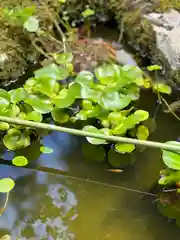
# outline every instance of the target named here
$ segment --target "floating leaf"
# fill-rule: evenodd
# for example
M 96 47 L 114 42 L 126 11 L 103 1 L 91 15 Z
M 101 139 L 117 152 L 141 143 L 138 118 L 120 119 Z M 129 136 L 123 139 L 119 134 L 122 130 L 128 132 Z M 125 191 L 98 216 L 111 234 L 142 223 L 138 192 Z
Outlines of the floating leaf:
M 149 131 L 147 127 L 143 125 L 139 125 L 141 126 L 138 126 L 136 135 L 138 139 L 142 140 L 146 140 L 149 136 Z
M 81 90 L 81 98 L 84 99 L 92 100 L 94 102 L 98 102 L 98 101 L 100 98 L 102 94 L 100 94 L 102 93 L 94 89 L 92 89 L 87 86 L 88 87 L 82 87 Z
M 15 182 L 10 178 L 4 178 L 0 180 L 0 193 L 7 193 L 11 191 L 14 187 L 15 186 Z
M 58 64 L 66 64 L 72 62 L 73 58 L 73 54 L 70 52 L 64 52 L 66 53 L 54 54 L 53 55 L 53 56 L 55 60 Z
M 124 115 L 120 112 L 111 112 L 108 116 L 108 118 L 111 124 L 114 125 L 120 124 L 121 122 L 125 120 L 125 116 L 122 116 Z
M 86 18 L 95 14 L 95 11 L 89 8 L 86 9 L 86 10 L 81 13 L 84 18 Z
M 166 94 L 171 94 L 172 90 L 171 87 L 163 83 L 158 83 L 153 85 L 153 89 L 158 92 Z
M 36 78 L 44 77 L 44 76 L 52 78 L 56 80 L 62 80 L 68 77 L 69 75 L 69 74 L 68 70 L 64 68 L 53 63 L 49 65 L 35 71 L 34 73 Z
M 123 154 L 127 153 L 131 153 L 135 148 L 135 145 L 133 144 L 123 143 L 125 144 L 118 143 L 116 144 L 115 145 L 116 152 L 117 150 L 118 152 Z
M 25 116 L 26 120 L 38 122 L 41 122 L 43 118 L 41 114 L 41 113 L 34 111 L 33 111 L 29 113 Z
M 84 86 L 88 86 L 93 87 L 94 85 L 94 77 L 92 73 L 88 71 L 81 71 L 76 78 L 75 81 L 76 82 L 82 86 L 82 87 Z
M 121 77 L 121 73 L 120 68 L 118 65 L 114 64 L 103 64 L 103 65 L 95 69 L 95 74 L 96 78 L 100 81 L 101 84 L 109 86 L 113 87 L 111 86 L 115 84 L 116 84 L 120 77 Z
M 162 155 L 164 163 L 167 164 L 165 165 L 171 169 L 178 170 L 180 170 L 180 152 L 176 152 L 178 153 L 174 152 L 165 150 L 163 150 L 163 155 Z M 166 142 L 166 144 L 174 145 L 178 145 L 176 146 L 180 147 L 180 143 L 178 142 L 173 141 L 170 141 Z
M 15 129 L 10 129 L 6 135 L 4 136 L 3 141 L 4 145 L 8 148 L 7 149 L 12 150 L 21 149 L 19 148 L 24 148 L 30 145 L 30 138 L 27 134 L 23 133 L 19 130 Z
M 149 71 L 154 71 L 161 70 L 163 68 L 161 66 L 157 65 L 150 65 L 152 66 L 148 66 L 147 69 Z
M 22 156 L 18 156 L 14 158 L 13 158 L 12 162 L 15 166 L 22 167 L 27 165 L 28 163 L 28 161 L 26 157 Z
M 37 32 L 37 31 L 39 28 L 39 22 L 37 18 L 35 17 L 37 16 L 30 16 L 26 22 L 23 24 L 25 25 L 23 25 L 26 30 L 30 32 Z
M 142 110 L 138 110 L 134 112 L 134 115 L 139 122 L 142 121 L 144 121 L 148 119 L 149 117 L 149 113 L 146 111 Z
M 54 104 L 59 108 L 67 108 L 73 104 L 75 100 L 75 96 L 72 95 L 70 91 L 67 91 L 69 90 L 65 88 L 61 90 L 56 98 L 53 99 Z
M 50 154 L 54 152 L 54 150 L 52 148 L 44 146 L 41 146 L 40 149 L 41 152 L 46 154 Z
M 52 97 L 54 93 L 55 95 L 55 88 L 57 87 L 56 83 L 57 84 L 56 80 L 54 78 L 47 76 L 43 76 L 45 77 L 39 77 L 36 79 L 36 83 L 33 89 L 34 92 L 39 92 L 48 96 L 51 97 Z
M 56 107 L 54 108 L 53 109 L 51 113 L 53 120 L 59 123 L 63 123 L 68 122 L 69 118 L 69 115 L 63 111 L 63 110 Z
M 107 142 L 105 140 L 101 139 L 92 138 L 90 137 L 86 137 L 86 138 L 88 141 L 89 142 L 92 144 L 97 145 L 101 144 L 105 144 Z M 99 134 L 100 133 L 98 129 L 97 128 L 93 126 L 88 125 L 86 126 L 81 130 L 86 131 Z
M 76 98 L 80 98 L 81 96 L 81 86 L 78 84 L 74 82 L 70 84 L 69 83 L 68 94 L 68 95 L 72 95 L 70 96 L 75 99 Z
M 9 106 L 10 102 L 10 96 L 6 90 L 2 89 L 0 89 L 0 109 L 1 111 Z
M 23 88 L 16 88 L 18 89 L 14 89 L 10 91 L 9 92 L 11 98 L 11 102 L 13 103 L 17 103 L 23 100 L 27 97 L 27 93 L 25 89 Z
M 33 94 L 27 96 L 29 97 L 25 99 L 25 102 L 32 106 L 33 109 L 38 112 L 43 114 L 51 112 L 53 108 L 53 104 L 51 103 L 50 99 L 44 96 L 37 95 Z
M 127 96 L 119 95 L 119 93 L 117 92 L 113 92 L 109 93 L 104 93 L 101 97 L 99 101 L 100 106 L 108 110 L 115 110 L 122 109 L 128 106 L 131 101 L 131 98 Z

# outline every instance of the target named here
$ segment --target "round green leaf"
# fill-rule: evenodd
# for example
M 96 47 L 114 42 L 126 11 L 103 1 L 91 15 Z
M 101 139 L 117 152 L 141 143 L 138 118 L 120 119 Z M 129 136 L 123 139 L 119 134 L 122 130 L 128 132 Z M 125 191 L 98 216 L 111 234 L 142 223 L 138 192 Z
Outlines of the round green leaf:
M 8 107 L 10 103 L 10 96 L 6 90 L 2 89 L 0 89 L 0 110 L 2 110 Z
M 7 149 L 12 150 L 21 149 L 19 148 L 24 148 L 30 145 L 30 138 L 27 134 L 23 133 L 19 130 L 15 129 L 10 129 L 6 135 L 4 136 L 3 141 L 3 142 Z
M 144 121 L 148 119 L 149 117 L 149 113 L 146 111 L 142 110 L 138 110 L 134 112 L 134 115 L 139 122 L 142 121 Z
M 157 83 L 153 85 L 153 89 L 158 92 L 166 94 L 171 94 L 172 90 L 171 87 L 166 84 L 162 83 Z
M 0 193 L 7 193 L 11 191 L 14 187 L 15 186 L 15 182 L 10 178 L 4 178 L 0 180 Z
M 125 144 L 118 143 L 116 144 L 115 145 L 115 150 L 120 153 L 125 154 L 126 153 L 130 153 L 135 149 L 135 145 L 133 144 L 123 143 Z
M 147 127 L 143 125 L 139 125 L 141 126 L 138 126 L 136 135 L 138 139 L 142 140 L 146 140 L 149 136 L 149 131 Z
M 68 94 L 69 95 L 73 96 L 71 97 L 75 99 L 76 98 L 80 98 L 81 96 L 81 86 L 78 84 L 74 82 L 70 84 L 69 83 Z
M 62 80 L 68 77 L 69 75 L 69 74 L 68 70 L 58 65 L 53 63 L 49 65 L 35 71 L 35 73 L 34 73 L 36 78 L 45 77 L 45 76 L 48 77 L 52 78 L 56 80 Z
M 38 92 L 39 92 L 46 95 L 50 97 L 52 97 L 53 94 L 55 94 L 55 91 L 54 91 L 57 86 L 56 85 L 57 83 L 55 79 L 51 77 L 47 76 L 41 76 L 36 79 L 36 83 L 33 89 L 33 91 Z
M 92 73 L 88 71 L 81 71 L 76 78 L 75 81 L 76 82 L 82 86 L 82 87 L 84 86 L 88 86 L 93 87 L 94 85 L 94 77 Z
M 41 113 L 34 111 L 33 111 L 29 113 L 25 116 L 26 120 L 38 122 L 41 122 L 43 118 Z
M 33 87 L 34 87 L 36 83 L 36 79 L 34 78 L 30 78 L 25 82 L 24 87 L 24 89 L 29 93 L 33 92 Z
M 73 58 L 73 54 L 70 52 L 64 52 L 66 53 L 54 54 L 53 55 L 53 56 L 55 60 L 58 64 L 66 64 L 72 62 Z
M 9 129 L 9 124 L 5 122 L 0 122 L 0 129 L 1 131 L 5 131 Z
M 111 86 L 117 82 L 121 76 L 121 71 L 119 66 L 115 64 L 104 64 L 101 66 L 96 68 L 95 70 L 95 74 L 96 78 L 100 81 L 101 84 Z
M 161 70 L 163 68 L 161 66 L 157 65 L 151 65 L 147 67 L 148 71 L 154 71 Z
M 25 22 L 23 26 L 24 26 L 25 29 L 30 32 L 36 32 L 39 28 L 39 22 L 37 18 L 35 17 L 37 16 L 30 16 L 26 22 Z
M 169 169 L 180 170 L 180 152 L 177 152 L 177 153 L 165 150 L 163 150 L 163 154 L 162 156 L 163 160 L 167 167 L 171 168 Z M 166 144 L 175 145 L 180 146 L 180 143 L 178 142 L 173 141 L 170 141 L 166 142 Z
M 18 156 L 14 158 L 13 157 L 12 163 L 16 166 L 22 167 L 27 165 L 28 163 L 28 161 L 26 157 L 22 156 Z
M 98 102 L 100 98 L 101 94 L 102 93 L 94 89 L 89 88 L 91 87 L 85 86 L 87 87 L 82 87 L 81 90 L 81 98 L 84 99 L 92 100 L 94 102 Z
M 11 98 L 11 102 L 13 103 L 17 103 L 23 100 L 27 97 L 27 93 L 25 89 L 23 88 L 19 88 L 9 91 L 10 96 Z
M 72 93 L 72 92 L 67 89 L 62 89 L 59 93 L 59 95 L 54 99 L 53 100 L 54 104 L 59 108 L 67 108 L 73 104 L 75 100 L 75 96 Z
M 90 141 L 90 143 L 95 145 L 104 144 L 106 143 L 106 141 L 102 139 L 90 138 L 92 137 L 88 137 L 86 138 L 89 143 Z M 98 129 L 97 128 L 93 126 L 88 125 L 86 126 L 81 130 L 86 131 L 99 134 L 100 133 Z
M 120 93 L 116 92 L 108 92 L 110 93 L 105 93 L 100 97 L 99 104 L 104 108 L 108 110 L 115 110 L 122 109 L 128 106 L 131 101 L 131 98 L 128 96 L 122 96 L 118 94 Z
M 46 154 L 50 154 L 53 153 L 54 150 L 51 148 L 45 146 L 41 146 L 40 149 L 41 152 Z
M 53 120 L 59 123 L 63 123 L 68 122 L 69 118 L 69 115 L 63 111 L 63 110 L 56 107 L 54 108 L 53 109 L 51 113 Z
M 26 104 L 27 103 L 36 111 L 43 114 L 51 112 L 53 108 L 53 104 L 51 103 L 50 99 L 44 96 L 37 95 L 33 94 L 27 96 L 29 97 L 25 99 Z

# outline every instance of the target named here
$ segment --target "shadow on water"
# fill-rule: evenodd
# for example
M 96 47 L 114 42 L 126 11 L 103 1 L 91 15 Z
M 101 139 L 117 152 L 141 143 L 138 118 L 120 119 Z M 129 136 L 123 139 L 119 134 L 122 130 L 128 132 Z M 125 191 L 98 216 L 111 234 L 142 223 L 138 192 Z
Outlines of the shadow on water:
M 164 217 L 158 212 L 155 201 L 158 197 L 144 193 L 138 193 L 140 191 L 147 192 L 152 189 L 158 178 L 159 172 L 163 165 L 161 159 L 161 154 L 160 150 L 150 149 L 146 149 L 131 156 L 134 162 L 121 173 L 117 173 L 107 172 L 107 163 L 100 162 L 104 159 L 102 153 L 90 148 L 87 155 L 84 151 L 88 143 L 83 139 L 63 133 L 53 132 L 34 143 L 28 148 L 13 152 L 1 149 L 1 158 L 6 160 L 7 164 L 16 155 L 24 155 L 30 160 L 30 168 L 35 168 L 37 165 L 42 167 L 40 171 L 24 168 L 18 168 L 8 165 L 1 164 L 0 173 L 1 178 L 9 176 L 16 180 L 16 185 L 10 196 L 8 205 L 4 213 L 0 218 L 0 235 L 7 233 L 11 234 L 13 240 L 17 238 L 34 240 L 38 239 L 91 240 L 121 239 L 134 240 L 144 239 L 149 240 L 169 239 L 170 237 L 174 239 L 179 239 L 180 229 L 173 223 L 169 223 L 167 218 Z M 178 121 L 172 116 L 158 112 L 156 118 L 156 131 L 152 134 L 151 138 L 158 141 L 176 140 L 180 129 Z M 149 110 L 152 117 L 154 115 L 156 99 L 154 95 L 144 92 L 142 95 L 142 101 L 141 108 Z M 51 148 L 55 151 L 51 154 L 44 154 L 39 151 L 42 144 Z M 58 169 L 57 174 L 51 174 L 51 168 Z M 110 155 L 109 158 L 116 158 L 117 156 Z M 118 155 L 118 159 L 123 158 L 123 155 Z M 138 191 L 131 191 L 130 189 L 134 189 Z

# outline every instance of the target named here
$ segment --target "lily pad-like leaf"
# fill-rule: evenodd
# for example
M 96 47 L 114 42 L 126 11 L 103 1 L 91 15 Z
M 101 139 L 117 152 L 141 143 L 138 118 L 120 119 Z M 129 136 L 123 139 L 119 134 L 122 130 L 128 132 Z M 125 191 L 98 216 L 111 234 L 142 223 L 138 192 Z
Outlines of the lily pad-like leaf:
M 46 154 L 50 154 L 54 152 L 54 150 L 52 148 L 44 146 L 41 146 L 40 149 L 41 152 Z
M 169 167 L 171 169 L 176 170 L 180 170 L 180 152 L 173 152 L 165 150 L 163 150 L 163 154 L 162 156 L 163 160 L 167 167 Z M 175 141 L 169 141 L 167 142 L 165 143 L 167 144 L 180 146 L 180 143 Z
M 126 153 L 130 153 L 135 149 L 135 145 L 134 144 L 122 143 L 124 144 L 118 143 L 116 144 L 115 145 L 115 150 L 120 153 L 125 154 Z
M 63 110 L 56 107 L 54 107 L 51 113 L 53 120 L 59 123 L 63 123 L 68 122 L 69 118 L 69 115 L 63 111 Z
M 25 81 L 24 88 L 28 93 L 32 93 L 33 91 L 33 89 L 36 83 L 36 79 L 34 78 L 29 78 L 26 82 Z
M 44 77 L 44 76 L 52 78 L 56 80 L 62 80 L 68 77 L 69 75 L 69 74 L 68 70 L 64 68 L 53 63 L 49 65 L 35 71 L 35 73 L 34 73 L 36 78 Z
M 43 118 L 41 113 L 34 111 L 33 111 L 29 113 L 25 116 L 26 120 L 38 122 L 41 122 Z
M 55 60 L 58 64 L 66 64 L 72 62 L 73 58 L 73 54 L 70 52 L 64 52 L 66 53 L 54 54 L 53 55 L 53 56 Z
M 102 93 L 98 91 L 87 86 L 88 87 L 82 87 L 81 90 L 81 98 L 84 99 L 92 100 L 94 102 L 98 102 L 102 94 L 100 94 Z
M 73 104 L 75 100 L 75 96 L 72 95 L 71 92 L 67 91 L 69 90 L 65 88 L 61 90 L 56 98 L 53 99 L 54 104 L 59 108 L 67 108 Z
M 34 94 L 32 94 L 27 96 L 29 97 L 24 100 L 27 104 L 28 104 L 36 111 L 43 114 L 51 112 L 53 108 L 53 105 L 51 101 L 48 97 L 43 96 Z
M 121 71 L 119 66 L 115 64 L 104 64 L 101 66 L 96 68 L 95 70 L 95 74 L 96 78 L 100 81 L 100 83 L 104 85 L 111 86 L 115 84 L 116 84 L 116 82 L 120 79 L 121 75 Z
M 86 137 L 87 141 L 91 143 L 92 144 L 96 145 L 105 144 L 106 142 L 106 141 L 102 139 L 98 139 L 89 137 Z M 100 133 L 98 129 L 97 128 L 93 126 L 88 125 L 86 126 L 81 130 L 86 131 L 99 134 Z
M 88 71 L 81 71 L 76 78 L 75 81 L 76 82 L 82 86 L 82 87 L 84 86 L 88 86 L 93 87 L 94 85 L 94 77 L 92 73 Z
M 166 94 L 169 94 L 170 95 L 172 91 L 171 87 L 166 84 L 162 83 L 157 83 L 153 85 L 153 89 L 158 92 Z
M 11 191 L 14 187 L 15 186 L 15 182 L 10 178 L 4 178 L 0 180 L 0 193 L 7 193 Z
M 146 111 L 142 110 L 138 110 L 134 112 L 134 116 L 136 117 L 137 121 L 140 121 L 138 122 L 143 121 L 144 121 L 148 119 L 149 117 L 149 113 Z
M 22 156 L 18 156 L 14 158 L 13 158 L 12 162 L 15 166 L 22 167 L 27 165 L 28 163 L 28 161 L 26 157 Z
M 14 129 L 10 129 L 4 137 L 3 140 L 3 142 L 7 149 L 12 150 L 21 149 L 19 148 L 24 148 L 30 145 L 30 137 L 26 134 L 20 131 L 21 130 Z
M 74 82 L 70 84 L 69 83 L 68 94 L 69 95 L 73 96 L 71 97 L 75 99 L 77 98 L 80 98 L 81 96 L 81 86 L 78 84 Z
M 41 76 L 43 77 L 39 77 L 36 79 L 36 83 L 33 90 L 37 92 L 39 92 L 50 97 L 54 94 L 55 94 L 55 91 L 54 91 L 56 87 L 57 81 L 56 83 L 56 79 L 53 78 L 48 76 L 43 76 L 45 77 Z
M 25 89 L 23 88 L 16 88 L 18 89 L 14 89 L 10 91 L 9 92 L 11 98 L 11 102 L 13 103 L 17 103 L 23 100 L 27 97 L 27 93 Z
M 128 96 L 119 95 L 119 93 L 117 92 L 113 92 L 109 93 L 104 93 L 101 97 L 99 101 L 100 106 L 108 110 L 115 110 L 122 109 L 128 106 L 131 101 L 131 98 Z
M 39 28 L 39 22 L 37 18 L 35 17 L 37 16 L 30 16 L 26 22 L 25 22 L 23 26 L 24 26 L 25 29 L 29 32 L 37 32 L 37 31 Z
M 0 89 L 0 110 L 2 110 L 8 107 L 10 103 L 10 97 L 9 93 L 5 90 L 4 89 Z
M 147 127 L 143 125 L 139 125 L 141 126 L 138 126 L 136 135 L 138 139 L 142 140 L 146 140 L 149 136 L 149 131 Z

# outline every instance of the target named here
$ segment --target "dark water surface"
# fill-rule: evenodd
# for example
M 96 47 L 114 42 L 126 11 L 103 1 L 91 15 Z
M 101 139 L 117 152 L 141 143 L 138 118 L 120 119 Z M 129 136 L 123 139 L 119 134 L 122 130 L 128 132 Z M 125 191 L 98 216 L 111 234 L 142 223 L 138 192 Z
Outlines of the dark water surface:
M 65 240 L 75 239 L 80 240 L 155 240 L 161 239 L 166 240 L 172 239 L 177 240 L 180 238 L 180 228 L 159 213 L 157 209 L 156 202 L 157 196 L 152 196 L 145 193 L 139 193 L 138 191 L 146 192 L 150 191 L 158 179 L 159 171 L 162 167 L 161 154 L 160 150 L 149 148 L 130 157 L 136 162 L 125 168 L 124 173 L 118 173 L 106 172 L 108 165 L 100 161 L 104 159 L 102 152 L 93 148 L 91 149 L 83 139 L 63 133 L 54 132 L 33 143 L 30 147 L 16 152 L 1 150 L 1 159 L 10 160 L 16 155 L 24 155 L 29 159 L 32 169 L 36 164 L 46 167 L 39 171 L 22 168 L 18 168 L 2 164 L 0 168 L 0 178 L 9 176 L 16 180 L 16 186 L 10 194 L 8 205 L 4 213 L 0 218 L 0 237 L 7 233 L 12 236 L 12 240 L 20 239 L 39 240 L 43 239 L 54 240 L 58 239 Z M 167 140 L 176 140 L 180 131 L 180 125 L 178 121 L 170 115 L 158 112 L 156 119 L 156 131 L 152 134 L 151 138 L 163 142 Z M 143 93 L 141 107 L 150 111 L 152 117 L 156 107 L 156 97 L 147 93 Z M 50 147 L 55 151 L 51 154 L 42 154 L 39 149 L 41 144 Z M 123 155 L 112 155 L 109 156 L 113 162 L 115 157 L 123 161 Z M 51 168 L 60 170 L 52 173 Z

